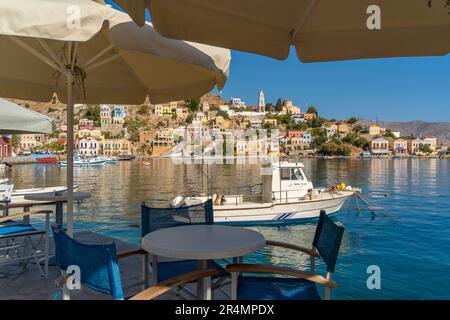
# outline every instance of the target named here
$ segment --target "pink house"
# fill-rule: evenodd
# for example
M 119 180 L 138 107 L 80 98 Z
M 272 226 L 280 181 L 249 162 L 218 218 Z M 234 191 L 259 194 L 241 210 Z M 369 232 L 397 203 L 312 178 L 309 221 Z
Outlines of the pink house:
M 0 135 L 0 159 L 1 159 L 5 157 L 11 157 L 12 153 L 12 140 L 11 136 L 4 136 Z

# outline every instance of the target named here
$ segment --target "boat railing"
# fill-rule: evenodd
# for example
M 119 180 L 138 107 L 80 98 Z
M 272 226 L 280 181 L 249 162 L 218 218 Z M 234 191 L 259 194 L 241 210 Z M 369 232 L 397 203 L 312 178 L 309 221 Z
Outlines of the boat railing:
M 304 197 L 294 196 L 290 196 L 289 193 L 296 192 L 303 192 L 306 190 L 302 189 L 295 189 L 293 190 L 286 190 L 276 191 L 272 191 L 272 198 L 274 201 L 283 202 L 289 202 L 289 200 L 302 200 L 300 199 Z

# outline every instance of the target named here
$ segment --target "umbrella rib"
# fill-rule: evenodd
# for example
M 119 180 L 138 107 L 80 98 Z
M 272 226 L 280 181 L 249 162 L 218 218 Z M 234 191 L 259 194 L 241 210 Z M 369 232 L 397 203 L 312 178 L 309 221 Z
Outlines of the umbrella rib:
M 71 70 L 73 73 L 75 66 L 78 55 L 78 47 L 79 43 L 77 42 L 75 42 L 75 43 L 72 56 L 71 65 Z
M 86 72 L 93 69 L 101 66 L 109 62 L 121 57 L 124 53 L 122 52 L 120 53 L 116 53 L 113 55 L 105 59 L 92 64 L 91 64 L 84 69 Z
M 62 71 L 64 69 L 64 65 L 61 61 L 57 56 L 56 54 L 48 45 L 44 40 L 38 38 L 37 40 L 44 49 L 50 56 L 54 61 L 57 65 L 58 64 Z
M 89 67 L 90 65 L 91 64 L 97 60 L 107 52 L 113 48 L 114 46 L 115 45 L 111 44 L 110 45 L 106 47 L 106 48 L 102 50 L 97 54 L 95 55 L 84 64 L 83 68 L 85 69 Z
M 20 39 L 11 36 L 11 40 L 24 49 L 51 67 L 58 71 L 63 72 L 58 65 L 57 65 L 50 59 L 43 55 Z
M 291 41 L 294 42 L 294 40 L 297 36 L 298 34 L 301 30 L 308 17 L 309 17 L 315 7 L 319 1 L 320 0 L 310 0 L 308 5 L 305 11 L 302 15 L 297 25 L 293 30 L 291 36 Z

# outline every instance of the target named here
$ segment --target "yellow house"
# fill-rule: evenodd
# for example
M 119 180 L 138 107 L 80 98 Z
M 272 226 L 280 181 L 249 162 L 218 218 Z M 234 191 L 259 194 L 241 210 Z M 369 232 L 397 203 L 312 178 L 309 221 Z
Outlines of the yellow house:
M 162 117 L 165 116 L 171 116 L 173 112 L 173 110 L 176 109 L 176 105 L 174 109 L 173 107 L 173 106 L 169 104 L 156 104 L 155 107 L 155 115 Z
M 91 129 L 82 129 L 77 131 L 77 136 L 79 139 L 91 137 L 91 138 L 99 140 L 103 137 L 102 136 L 101 130 L 97 129 L 89 130 Z
M 377 125 L 373 125 L 369 126 L 369 134 L 372 135 L 380 135 L 381 133 L 381 128 Z
M 103 155 L 114 156 L 125 154 L 129 155 L 132 153 L 131 150 L 131 144 L 128 140 L 124 139 L 105 139 L 102 143 L 101 147 Z

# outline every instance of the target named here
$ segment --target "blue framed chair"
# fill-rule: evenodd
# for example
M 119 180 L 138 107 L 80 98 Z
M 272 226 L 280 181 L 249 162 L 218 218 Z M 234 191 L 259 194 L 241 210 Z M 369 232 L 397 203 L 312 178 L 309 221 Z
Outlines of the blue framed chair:
M 342 224 L 333 222 L 322 209 L 320 215 L 311 249 L 306 248 L 291 244 L 273 241 L 267 241 L 267 245 L 277 246 L 298 251 L 306 254 L 310 256 L 311 266 L 310 272 L 289 268 L 269 265 L 235 264 L 229 265 L 226 270 L 232 274 L 232 300 L 320 300 L 321 298 L 317 290 L 316 284 L 324 285 L 324 296 L 325 300 L 330 300 L 330 289 L 337 288 L 337 284 L 332 280 L 343 234 L 345 229 Z M 322 258 L 326 265 L 328 274 L 324 277 L 315 273 L 315 258 Z M 273 274 L 291 277 L 267 277 L 246 275 L 245 273 L 268 274 Z
M 49 237 L 49 215 L 53 212 L 49 210 L 41 210 L 39 211 L 23 211 L 25 212 L 0 217 L 0 266 L 20 262 L 22 268 L 26 268 L 30 261 L 34 260 L 42 276 L 48 278 Z M 44 230 L 39 230 L 35 228 L 30 224 L 29 220 L 31 216 L 42 215 L 43 213 L 46 217 Z M 44 239 L 43 251 L 39 251 L 39 247 Z M 42 269 L 41 264 L 42 258 L 44 261 L 44 269 Z M 16 221 L 21 218 L 23 221 Z
M 62 276 L 57 280 L 58 289 L 58 293 L 55 298 L 62 292 L 61 298 L 65 300 L 70 299 L 70 291 L 67 285 L 68 277 L 67 271 L 70 266 L 77 266 L 80 271 L 80 283 L 85 286 L 95 291 L 112 296 L 114 300 L 125 300 L 119 266 L 118 260 L 121 258 L 117 255 L 115 243 L 105 244 L 88 244 L 77 241 L 66 234 L 64 230 L 57 225 L 53 225 L 52 228 L 55 244 L 57 265 L 59 268 Z M 148 300 L 153 299 L 185 283 L 194 281 L 215 275 L 216 271 L 212 269 L 205 269 L 180 275 L 162 282 L 156 287 L 151 287 L 128 299 L 137 300 Z
M 141 236 L 143 237 L 149 233 L 160 229 L 185 225 L 200 224 L 214 224 L 213 203 L 211 199 L 205 202 L 188 206 L 183 206 L 172 208 L 161 208 L 149 207 L 143 202 L 141 208 Z M 196 260 L 182 260 L 176 259 L 156 261 L 150 262 L 148 253 L 145 257 L 145 265 L 150 266 L 152 273 L 153 284 L 161 282 L 184 273 L 196 271 L 199 267 L 199 262 Z M 216 289 L 224 285 L 227 273 L 217 262 L 211 261 L 208 267 L 217 271 L 214 277 L 215 280 L 211 288 Z M 148 285 L 149 279 L 146 271 L 146 282 Z M 157 265 L 157 272 L 153 266 Z

